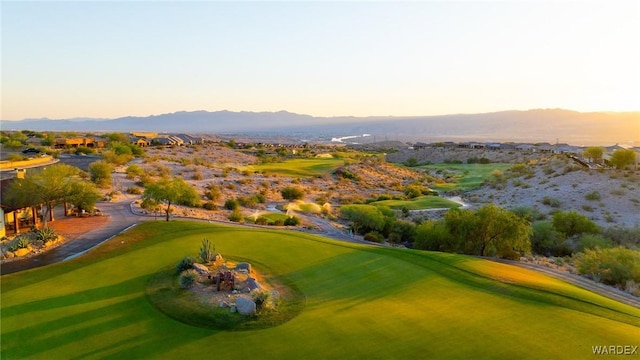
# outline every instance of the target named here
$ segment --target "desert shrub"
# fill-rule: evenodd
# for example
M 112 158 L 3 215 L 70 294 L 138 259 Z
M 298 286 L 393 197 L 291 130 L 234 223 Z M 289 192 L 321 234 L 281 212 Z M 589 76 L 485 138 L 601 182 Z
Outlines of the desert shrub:
M 357 174 L 354 173 L 344 168 L 339 168 L 333 173 L 336 175 L 345 179 L 357 181 L 360 179 Z
M 551 207 L 556 208 L 560 207 L 562 204 L 561 200 L 547 196 L 545 196 L 542 201 L 543 204 Z
M 129 194 L 138 195 L 143 193 L 143 189 L 137 186 L 131 186 L 126 189 L 126 193 Z
M 204 238 L 202 241 L 199 253 L 200 260 L 204 263 L 207 263 L 215 259 L 215 244 L 212 244 L 208 239 Z
M 199 171 L 195 171 L 192 177 L 193 180 L 202 180 L 204 178 L 203 174 Z
M 532 224 L 532 229 L 533 231 L 531 239 L 531 246 L 534 253 L 546 256 L 565 256 L 570 255 L 573 251 L 570 245 L 566 240 L 565 236 L 554 228 L 552 222 L 548 221 L 537 221 Z
M 274 227 L 275 226 L 284 226 L 284 221 L 282 219 L 278 219 L 273 222 Z
M 414 167 L 418 165 L 418 162 L 416 158 L 415 157 L 411 157 L 407 159 L 402 163 L 406 166 L 409 167 Z
M 597 191 L 593 191 L 591 192 L 586 194 L 585 196 L 586 200 L 595 201 L 600 200 L 601 198 L 601 196 L 599 192 Z
M 538 210 L 538 209 L 534 207 L 522 206 L 518 206 L 510 210 L 520 217 L 530 222 L 541 220 L 544 220 L 546 217 L 546 215 Z
M 255 220 L 255 224 L 262 225 L 267 225 L 268 223 L 268 219 L 264 217 L 259 217 Z
M 578 254 L 574 262 L 579 273 L 587 276 L 597 281 L 622 288 L 625 287 L 628 281 L 640 282 L 640 251 L 617 247 L 618 248 L 602 249 L 598 248 L 594 249 L 588 249 L 583 253 Z
M 196 284 L 197 278 L 197 274 L 195 270 L 191 269 L 190 269 L 183 272 L 179 275 L 179 286 L 184 289 L 187 289 L 192 287 Z
M 224 205 L 225 209 L 230 210 L 234 210 L 238 209 L 239 205 L 238 201 L 234 199 L 230 199 L 226 200 Z
M 257 200 L 252 196 L 241 196 L 236 199 L 239 205 L 248 208 L 253 208 L 257 206 Z
M 283 224 L 286 226 L 296 226 L 300 224 L 300 220 L 298 217 L 292 216 L 285 219 Z
M 218 185 L 213 184 L 209 184 L 206 188 L 204 195 L 206 198 L 212 201 L 216 201 L 219 200 L 222 194 L 220 189 Z
M 364 236 L 364 240 L 372 242 L 375 242 L 379 243 L 383 241 L 384 239 L 384 237 L 379 233 L 375 231 L 373 231 L 366 233 Z
M 217 210 L 217 206 L 214 202 L 210 201 L 206 201 L 208 202 L 203 203 L 203 208 L 207 210 Z
M 302 188 L 295 186 L 287 186 L 281 190 L 281 194 L 283 198 L 283 199 L 291 201 L 303 199 L 305 194 L 304 190 Z
M 553 215 L 553 225 L 556 230 L 564 234 L 567 238 L 585 233 L 598 233 L 600 230 L 596 224 L 585 216 L 573 211 L 569 212 L 558 212 Z
M 39 230 L 35 229 L 36 240 L 43 241 L 41 242 L 47 243 L 47 242 L 55 240 L 58 236 L 58 234 L 51 228 L 47 227 Z
M 580 238 L 577 245 L 577 249 L 580 253 L 587 249 L 593 249 L 598 248 L 602 249 L 609 248 L 613 247 L 613 242 L 609 239 L 597 234 L 583 234 Z
M 179 274 L 187 270 L 191 269 L 193 265 L 196 261 L 194 257 L 189 256 L 185 256 L 176 266 L 176 273 Z
M 634 248 L 640 247 L 640 227 L 636 227 L 628 228 L 620 226 L 615 226 L 604 229 L 602 232 L 603 237 L 610 239 L 613 243 L 630 248 Z
M 19 236 L 15 238 L 7 245 L 7 249 L 12 252 L 14 252 L 20 249 L 27 248 L 30 244 L 30 243 L 29 239 L 25 236 Z
M 257 291 L 253 293 L 252 298 L 256 305 L 256 311 L 270 310 L 275 308 L 275 303 L 274 298 L 271 292 L 267 291 Z
M 243 220 L 243 216 L 239 209 L 237 208 L 235 209 L 234 209 L 228 219 L 233 222 L 242 222 Z

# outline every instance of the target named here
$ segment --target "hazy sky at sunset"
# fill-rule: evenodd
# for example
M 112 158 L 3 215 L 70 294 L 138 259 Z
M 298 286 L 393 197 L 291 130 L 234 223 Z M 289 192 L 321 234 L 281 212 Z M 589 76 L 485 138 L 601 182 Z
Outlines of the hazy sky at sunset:
M 563 108 L 581 111 L 640 111 L 640 1 L 608 0 L 588 1 L 396 2 L 240 2 L 33 2 L 1 1 L 2 119 L 143 116 L 184 110 L 287 111 L 318 116 L 419 115 L 486 112 L 512 109 Z

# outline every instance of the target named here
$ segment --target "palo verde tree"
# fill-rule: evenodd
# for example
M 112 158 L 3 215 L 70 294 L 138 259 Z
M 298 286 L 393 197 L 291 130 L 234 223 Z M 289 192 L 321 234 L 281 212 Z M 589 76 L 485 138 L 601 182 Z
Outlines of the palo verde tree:
M 591 162 L 597 163 L 601 163 L 605 149 L 602 147 L 597 146 L 593 146 L 591 147 L 587 147 L 583 152 L 583 156 L 591 160 Z
M 635 151 L 631 149 L 618 149 L 613 152 L 610 159 L 610 163 L 617 169 L 624 169 L 632 165 L 636 162 L 636 156 L 637 156 Z
M 200 197 L 196 189 L 187 184 L 181 178 L 175 177 L 172 178 L 164 177 L 153 183 L 151 183 L 146 186 L 142 197 L 143 201 L 158 202 L 165 204 L 166 221 L 169 221 L 169 217 L 171 212 L 171 205 L 175 204 L 179 205 L 194 206 L 199 206 L 201 201 Z

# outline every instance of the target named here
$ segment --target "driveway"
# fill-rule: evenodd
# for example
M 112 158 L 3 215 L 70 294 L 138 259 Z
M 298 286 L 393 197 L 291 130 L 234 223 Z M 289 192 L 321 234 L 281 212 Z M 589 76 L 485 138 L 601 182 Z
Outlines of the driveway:
M 0 266 L 0 275 L 3 275 L 38 267 L 60 262 L 78 255 L 86 251 L 117 234 L 131 226 L 140 222 L 154 219 L 147 217 L 134 215 L 131 211 L 130 204 L 133 200 L 130 196 L 123 196 L 122 198 L 112 202 L 100 202 L 95 205 L 101 210 L 108 219 L 100 225 L 98 221 L 96 224 L 97 228 L 84 232 L 81 230 L 83 220 L 89 220 L 89 218 L 68 218 L 60 217 L 53 223 L 55 227 L 66 228 L 71 228 L 69 232 L 72 233 L 71 239 L 63 244 L 46 252 L 34 256 L 5 263 Z M 78 231 L 73 230 L 74 225 Z

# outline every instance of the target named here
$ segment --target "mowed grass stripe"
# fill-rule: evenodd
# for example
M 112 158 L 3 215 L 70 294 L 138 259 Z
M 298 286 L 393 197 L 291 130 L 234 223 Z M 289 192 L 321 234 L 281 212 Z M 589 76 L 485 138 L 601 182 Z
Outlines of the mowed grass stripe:
M 489 278 L 491 264 L 478 270 L 463 264 L 488 261 L 448 254 L 423 253 L 342 243 L 296 232 L 252 230 L 188 222 L 159 222 L 141 225 L 81 258 L 52 266 L 2 277 L 2 359 L 29 358 L 195 358 L 213 354 L 217 357 L 306 358 L 486 358 L 573 358 L 589 356 L 592 345 L 637 342 L 639 310 L 566 285 L 578 300 L 567 297 L 568 304 L 543 301 L 527 292 L 527 284 L 503 283 Z M 209 238 L 223 255 L 246 258 L 268 265 L 272 271 L 291 280 L 306 295 L 307 305 L 299 316 L 280 326 L 256 331 L 226 332 L 197 328 L 174 321 L 157 311 L 144 296 L 147 280 L 158 271 L 174 264 L 184 255 L 196 255 L 203 236 Z M 533 273 L 528 282 L 540 276 L 540 288 L 529 291 L 557 293 L 552 286 L 545 291 L 546 276 Z M 609 309 L 598 315 L 588 306 Z M 627 316 L 621 321 L 610 313 Z M 147 232 L 155 235 L 143 240 Z

